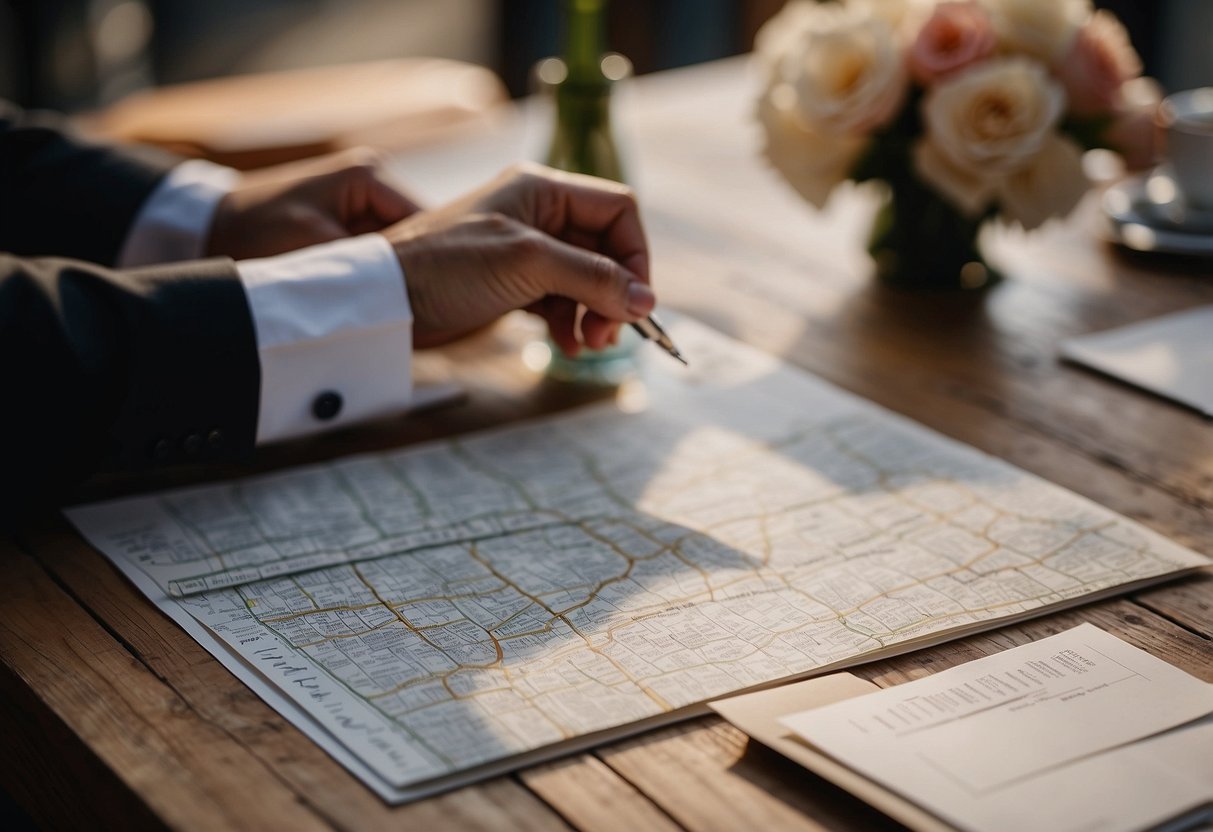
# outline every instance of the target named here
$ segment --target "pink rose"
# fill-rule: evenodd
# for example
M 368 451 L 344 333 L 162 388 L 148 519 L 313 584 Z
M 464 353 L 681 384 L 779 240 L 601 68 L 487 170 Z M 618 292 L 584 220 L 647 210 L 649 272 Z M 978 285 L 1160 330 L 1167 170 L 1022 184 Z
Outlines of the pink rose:
M 1129 169 L 1138 170 L 1149 168 L 1158 161 L 1161 149 L 1160 132 L 1156 120 L 1162 97 L 1161 88 L 1153 78 L 1139 77 L 1122 84 L 1113 113 L 1114 119 L 1102 137 L 1110 147 L 1120 153 Z
M 1074 115 L 1085 116 L 1108 114 L 1115 109 L 1121 86 L 1127 81 L 1140 75 L 1142 67 L 1140 59 L 1130 42 L 1127 31 L 1112 13 L 1100 9 L 1078 31 L 1067 53 L 1057 66 L 1056 73 L 1066 90 L 1069 100 L 1069 109 Z
M 997 36 L 987 11 L 976 2 L 945 2 L 938 5 L 932 15 L 923 26 L 909 51 L 908 62 L 913 77 L 924 86 L 929 85 L 940 78 L 979 61 L 993 54 L 997 45 Z

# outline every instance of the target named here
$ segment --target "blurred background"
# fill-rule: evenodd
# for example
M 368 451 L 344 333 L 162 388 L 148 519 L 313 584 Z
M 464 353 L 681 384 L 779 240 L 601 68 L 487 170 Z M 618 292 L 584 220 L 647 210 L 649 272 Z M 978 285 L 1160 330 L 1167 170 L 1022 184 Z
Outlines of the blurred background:
M 539 59 L 557 51 L 560 5 L 554 0 L 0 0 L 0 96 L 27 106 L 79 111 L 101 107 L 139 89 L 232 75 L 415 56 L 452 58 L 488 67 L 503 80 L 511 96 L 527 92 L 529 68 Z M 639 74 L 746 52 L 759 25 L 782 5 L 782 0 L 613 0 L 610 10 L 610 47 L 629 56 Z M 1114 10 L 1129 27 L 1147 68 L 1169 90 L 1213 84 L 1213 2 L 1209 0 L 1110 0 L 1096 4 Z

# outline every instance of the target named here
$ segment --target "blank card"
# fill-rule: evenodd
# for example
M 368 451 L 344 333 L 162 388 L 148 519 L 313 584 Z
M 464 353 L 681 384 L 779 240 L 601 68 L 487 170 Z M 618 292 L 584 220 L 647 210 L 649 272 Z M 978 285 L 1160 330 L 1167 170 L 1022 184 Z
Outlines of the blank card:
M 1126 382 L 1198 410 L 1207 416 L 1213 416 L 1213 305 L 1169 315 L 1104 332 L 1069 339 L 1062 344 L 1061 353 L 1064 358 L 1079 363 Z

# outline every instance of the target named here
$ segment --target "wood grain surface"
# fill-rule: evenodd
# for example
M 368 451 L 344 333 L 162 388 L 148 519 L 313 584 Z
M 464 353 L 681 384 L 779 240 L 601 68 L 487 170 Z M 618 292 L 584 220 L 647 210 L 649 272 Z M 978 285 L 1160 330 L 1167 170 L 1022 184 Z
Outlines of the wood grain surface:
M 754 70 L 742 59 L 639 79 L 621 98 L 620 130 L 628 147 L 653 249 L 655 282 L 663 306 L 692 316 L 902 414 L 1108 506 L 1186 545 L 1213 555 L 1213 426 L 1193 412 L 1058 361 L 1060 339 L 1213 302 L 1213 270 L 1199 263 L 1124 258 L 1098 239 L 1096 201 L 1031 236 L 996 228 L 984 242 L 1007 280 L 974 298 L 896 293 L 872 285 L 862 243 L 872 195 L 844 190 L 825 213 L 807 208 L 761 164 L 751 117 Z M 0 551 L 0 717 L 10 749 L 0 765 L 1 785 L 38 820 L 53 828 L 417 829 L 422 830 L 874 830 L 899 828 L 875 811 L 763 748 L 715 717 L 691 721 L 403 807 L 388 807 L 230 675 L 56 516 L 36 518 Z M 536 332 L 531 324 L 514 320 L 418 362 L 419 375 L 460 378 L 469 391 L 463 404 L 267 450 L 248 468 L 98 478 L 81 489 L 79 499 L 110 496 L 421 441 L 585 404 L 606 394 L 547 382 L 520 360 L 520 346 Z M 1205 679 L 1213 682 L 1213 573 L 1195 577 L 862 667 L 858 674 L 886 687 L 1089 621 Z M 401 157 L 396 170 L 432 200 L 446 198 L 528 152 L 534 115 L 522 110 L 482 136 Z

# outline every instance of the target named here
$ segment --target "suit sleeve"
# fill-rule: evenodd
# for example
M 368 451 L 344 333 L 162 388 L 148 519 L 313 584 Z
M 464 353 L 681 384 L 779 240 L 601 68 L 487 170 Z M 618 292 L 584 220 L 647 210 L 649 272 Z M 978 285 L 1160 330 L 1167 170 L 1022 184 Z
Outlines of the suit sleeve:
M 220 259 L 126 271 L 111 270 L 140 209 L 178 160 L 146 149 L 96 145 L 71 134 L 55 116 L 23 112 L 0 101 L 0 463 L 0 528 L 9 525 L 25 507 L 50 499 L 100 467 L 146 468 L 186 461 L 222 460 L 251 453 L 256 435 L 260 373 L 255 334 L 245 293 L 233 262 Z
M 25 113 L 0 100 L 0 251 L 25 256 L 60 256 L 113 266 L 140 207 L 165 175 L 180 160 L 150 148 L 110 146 L 92 143 L 72 134 L 57 116 L 41 113 Z
M 232 261 L 221 259 L 128 271 L 113 271 L 81 261 L 21 258 L 0 253 L 0 452 L 5 467 L 0 478 L 0 528 L 12 521 L 24 505 L 52 498 L 57 492 L 105 464 L 137 469 L 190 461 L 220 461 L 250 454 L 255 444 L 260 376 L 255 334 L 246 296 Z

